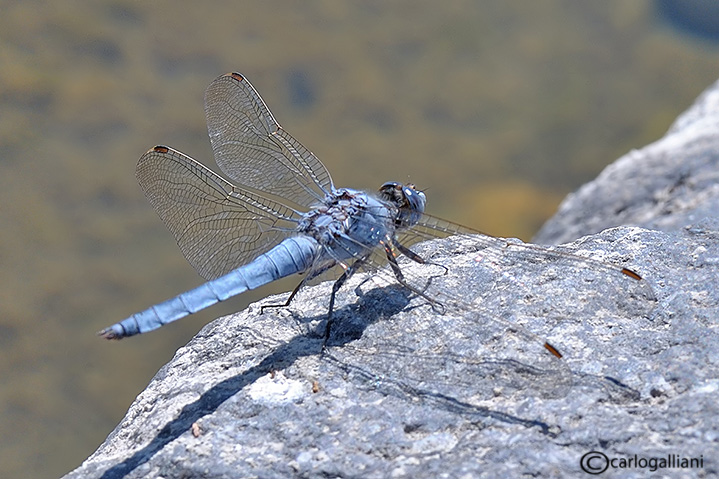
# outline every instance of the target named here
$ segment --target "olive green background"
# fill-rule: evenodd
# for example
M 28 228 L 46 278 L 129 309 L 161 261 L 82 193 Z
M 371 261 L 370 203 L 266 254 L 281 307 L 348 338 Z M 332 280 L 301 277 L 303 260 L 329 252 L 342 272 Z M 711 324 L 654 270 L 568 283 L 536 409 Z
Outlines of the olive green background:
M 718 47 L 674 32 L 658 18 L 649 1 L 604 0 L 339 2 L 330 0 L 245 2 L 93 1 L 72 0 L 60 2 L 0 1 L 0 255 L 0 477 L 57 477 L 75 467 L 101 443 L 159 367 L 209 319 L 244 308 L 249 301 L 293 287 L 294 280 L 253 292 L 148 335 L 110 344 L 94 336 L 97 330 L 200 283 L 135 183 L 134 168 L 139 155 L 156 144 L 172 145 L 214 168 L 204 122 L 203 93 L 210 81 L 222 73 L 239 70 L 252 81 L 282 125 L 323 160 L 337 185 L 374 189 L 385 180 L 411 181 L 427 192 L 429 212 L 491 233 L 529 239 L 565 194 L 594 177 L 609 162 L 658 138 L 697 95 L 719 76 Z

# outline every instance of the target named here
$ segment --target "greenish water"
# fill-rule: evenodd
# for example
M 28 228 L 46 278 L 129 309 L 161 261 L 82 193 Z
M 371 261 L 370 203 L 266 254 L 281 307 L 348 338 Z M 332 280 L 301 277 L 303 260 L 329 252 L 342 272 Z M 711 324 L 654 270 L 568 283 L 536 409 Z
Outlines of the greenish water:
M 57 477 L 75 467 L 101 443 L 159 367 L 206 322 L 271 293 L 291 289 L 293 281 L 254 292 L 149 335 L 115 343 L 100 341 L 94 332 L 148 306 L 201 283 L 143 197 L 133 177 L 136 159 L 154 144 L 169 144 L 212 166 L 202 103 L 204 89 L 214 77 L 235 69 L 250 77 L 282 125 L 324 161 L 338 186 L 374 188 L 386 180 L 411 181 L 428 192 L 430 212 L 494 234 L 529 238 L 564 196 L 623 153 L 659 138 L 679 113 L 719 75 L 718 48 L 674 34 L 655 19 L 649 2 L 553 0 L 532 1 L 366 2 L 256 2 L 178 2 L 112 1 L 0 2 L 0 258 L 3 276 L 0 290 L 0 477 Z

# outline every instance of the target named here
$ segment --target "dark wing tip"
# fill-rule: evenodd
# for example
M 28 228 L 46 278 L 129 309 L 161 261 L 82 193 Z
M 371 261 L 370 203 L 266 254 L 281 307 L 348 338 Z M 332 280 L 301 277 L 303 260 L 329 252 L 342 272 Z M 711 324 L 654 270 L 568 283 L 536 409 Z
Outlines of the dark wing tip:
M 558 358 L 562 358 L 562 355 L 554 346 L 547 342 L 544 342 L 544 347 L 552 354 Z
M 170 148 L 166 146 L 162 145 L 158 145 L 154 147 L 149 151 L 153 151 L 165 154 L 169 152 Z
M 246 80 L 244 76 L 241 74 L 236 72 L 232 72 L 225 75 L 226 77 L 230 77 L 234 79 L 239 82 L 241 82 Z
M 637 273 L 627 268 L 622 268 L 621 272 L 626 275 L 636 280 L 642 280 L 642 277 Z

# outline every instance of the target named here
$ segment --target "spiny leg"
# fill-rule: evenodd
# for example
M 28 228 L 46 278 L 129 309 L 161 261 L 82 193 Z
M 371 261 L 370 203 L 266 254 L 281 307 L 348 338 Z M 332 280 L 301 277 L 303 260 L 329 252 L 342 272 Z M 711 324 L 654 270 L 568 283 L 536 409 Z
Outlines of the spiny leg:
M 445 307 L 435 299 L 429 296 L 417 288 L 411 285 L 406 281 L 389 244 L 384 243 L 385 252 L 390 266 L 398 282 L 404 287 L 428 301 L 436 311 L 443 315 Z M 414 256 L 420 259 L 420 264 L 434 264 L 432 263 L 425 263 L 423 259 L 406 248 L 395 244 L 395 245 L 403 254 L 407 255 L 403 250 L 409 251 Z M 412 256 L 406 255 L 413 260 Z M 448 269 L 444 267 L 446 271 Z
M 280 308 L 289 306 L 289 305 L 295 296 L 305 283 L 308 281 L 309 277 L 305 277 L 293 290 L 288 298 L 285 303 L 277 304 L 273 304 L 261 305 L 260 310 L 260 314 L 264 313 L 265 309 L 272 308 Z
M 323 349 L 324 350 L 330 335 L 332 325 L 334 321 L 333 314 L 334 305 L 336 294 L 342 286 L 368 259 L 369 255 L 362 256 L 353 262 L 350 266 L 346 268 L 342 275 L 337 280 L 333 285 L 329 305 L 328 316 L 324 334 Z
M 280 308 L 289 306 L 289 305 L 295 296 L 304 285 L 309 281 L 325 272 L 335 266 L 335 263 L 331 263 L 308 274 L 293 290 L 288 298 L 285 303 L 277 304 L 270 304 L 261 306 L 260 314 L 263 314 L 266 308 Z
M 411 250 L 400 243 L 395 241 L 393 244 L 401 253 L 410 259 L 420 264 L 427 265 L 431 265 L 441 267 L 444 271 L 444 275 L 448 274 L 449 270 L 446 266 L 426 260 L 416 253 Z

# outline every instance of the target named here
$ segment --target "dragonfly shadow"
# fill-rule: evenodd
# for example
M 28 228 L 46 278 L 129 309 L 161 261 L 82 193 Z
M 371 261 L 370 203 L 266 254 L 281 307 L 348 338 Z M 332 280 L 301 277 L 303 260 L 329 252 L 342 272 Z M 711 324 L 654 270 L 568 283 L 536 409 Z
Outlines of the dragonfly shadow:
M 399 284 L 377 287 L 365 292 L 359 286 L 353 291 L 358 299 L 335 311 L 331 332 L 326 344 L 327 347 L 337 347 L 361 338 L 367 327 L 379 321 L 392 321 L 394 316 L 402 311 L 407 311 L 413 308 L 410 304 L 413 294 Z M 324 335 L 324 321 L 318 331 L 320 335 Z
M 394 316 L 401 311 L 407 312 L 414 309 L 410 304 L 413 294 L 400 286 L 391 285 L 372 289 L 359 294 L 359 300 L 344 306 L 335 312 L 335 326 L 326 345 L 327 349 L 323 351 L 323 336 L 326 314 L 308 318 L 318 322 L 317 326 L 278 346 L 255 366 L 216 384 L 206 391 L 195 401 L 184 406 L 175 419 L 165 424 L 148 444 L 123 461 L 106 470 L 101 477 L 105 479 L 117 479 L 123 477 L 149 461 L 175 439 L 191 430 L 193 424 L 213 413 L 226 401 L 245 388 L 274 370 L 286 368 L 305 356 L 322 355 L 323 361 L 333 369 L 345 372 L 352 371 L 351 377 L 354 382 L 366 383 L 372 372 L 340 359 L 333 352 L 340 351 L 348 344 L 361 338 L 368 327 L 377 322 L 394 320 Z M 391 394 L 409 400 L 419 398 L 428 405 L 459 414 L 471 421 L 481 418 L 492 418 L 507 423 L 522 424 L 528 427 L 538 427 L 545 433 L 549 432 L 549 426 L 538 421 L 528 420 L 465 403 L 455 398 L 431 392 L 397 381 L 391 383 L 385 380 L 384 387 L 378 390 L 383 394 Z
M 423 387 L 416 382 L 398 377 L 392 369 L 377 367 L 377 356 L 384 355 L 377 350 L 372 359 L 354 354 L 363 346 L 346 348 L 350 343 L 366 341 L 363 336 L 367 328 L 378 322 L 386 322 L 378 325 L 381 329 L 403 329 L 402 324 L 386 323 L 398 320 L 396 316 L 400 312 L 406 315 L 416 309 L 424 311 L 416 314 L 424 316 L 429 305 L 421 301 L 411 304 L 415 294 L 398 284 L 372 288 L 365 292 L 359 285 L 354 291 L 359 300 L 342 308 L 335 313 L 335 324 L 323 355 L 323 360 L 334 369 L 340 371 L 360 388 L 375 390 L 384 395 L 397 397 L 410 402 L 420 401 L 429 407 L 457 414 L 472 424 L 478 424 L 488 419 L 510 424 L 517 424 L 530 429 L 537 429 L 544 435 L 555 437 L 558 433 L 558 428 L 539 420 L 524 418 L 468 402 L 448 391 L 446 394 Z M 483 367 L 493 369 L 532 370 L 533 380 L 542 377 L 542 371 L 517 361 L 487 359 L 473 369 L 467 367 L 465 372 L 471 375 Z M 322 335 L 324 331 L 324 321 L 313 333 Z M 381 347 L 379 343 L 369 340 L 368 348 Z M 395 344 L 398 353 L 402 350 L 402 345 Z M 313 320 L 323 319 L 319 316 Z
M 202 418 L 213 413 L 227 400 L 243 389 L 274 370 L 288 367 L 302 357 L 323 353 L 324 331 L 324 320 L 327 315 L 323 314 L 307 319 L 318 321 L 319 325 L 307 334 L 296 336 L 289 341 L 280 345 L 257 365 L 246 370 L 242 373 L 219 382 L 206 391 L 195 401 L 183 407 L 178 416 L 163 427 L 148 444 L 128 458 L 105 471 L 101 477 L 105 479 L 120 479 L 147 462 L 167 445 L 190 430 L 193 424 Z M 409 302 L 411 294 L 393 286 L 378 288 L 362 295 L 362 300 L 355 304 L 349 304 L 335 311 L 336 327 L 327 343 L 333 347 L 339 347 L 360 337 L 367 326 L 384 318 L 390 318 L 405 307 Z
M 119 479 L 151 460 L 154 455 L 159 452 L 167 445 L 190 430 L 193 424 L 202 418 L 215 412 L 220 405 L 244 388 L 266 375 L 280 363 L 294 362 L 299 356 L 289 359 L 288 354 L 294 354 L 301 349 L 295 343 L 302 340 L 306 342 L 306 338 L 298 338 L 280 346 L 257 365 L 248 369 L 242 373 L 219 382 L 206 391 L 195 401 L 184 406 L 177 417 L 166 424 L 146 446 L 136 452 L 130 457 L 108 469 L 101 477 L 105 479 Z M 321 345 L 318 341 L 313 343 L 318 347 L 306 351 L 307 355 L 316 354 L 320 351 Z
M 344 361 L 337 356 L 329 353 L 324 357 L 335 367 L 341 370 L 355 381 L 366 384 L 368 388 L 380 391 L 383 395 L 398 397 L 413 402 L 419 401 L 431 408 L 443 410 L 459 415 L 472 424 L 478 424 L 487 419 L 491 419 L 508 424 L 517 424 L 529 428 L 538 428 L 541 433 L 550 437 L 557 437 L 559 429 L 540 420 L 528 419 L 478 405 L 472 404 L 454 396 L 414 385 L 409 381 L 404 381 L 383 375 L 379 375 L 372 369 L 359 366 L 348 361 Z

